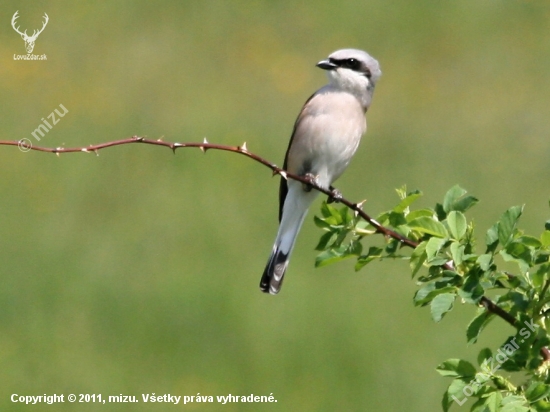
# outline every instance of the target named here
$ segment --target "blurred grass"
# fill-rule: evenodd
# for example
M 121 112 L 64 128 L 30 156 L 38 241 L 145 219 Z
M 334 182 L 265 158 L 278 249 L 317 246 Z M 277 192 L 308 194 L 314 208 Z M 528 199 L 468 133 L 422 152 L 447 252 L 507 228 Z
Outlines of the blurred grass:
M 225 405 L 226 410 L 351 410 L 417 411 L 438 410 L 447 381 L 436 375 L 435 366 L 449 357 L 474 358 L 483 345 L 494 349 L 512 330 L 501 321 L 491 323 L 487 337 L 467 348 L 464 329 L 475 308 L 459 307 L 439 324 L 433 324 L 426 309 L 413 310 L 414 285 L 403 262 L 375 263 L 354 274 L 351 262 L 313 270 L 314 246 L 320 233 L 310 222 L 302 230 L 282 293 L 275 298 L 262 295 L 256 288 L 276 232 L 277 182 L 267 170 L 237 155 L 181 149 L 175 156 L 160 147 L 125 146 L 101 151 L 100 156 L 23 153 L 12 147 L 0 147 L 0 260 L 3 269 L 0 296 L 0 410 L 26 410 L 30 407 L 9 402 L 10 394 L 69 393 L 211 395 L 275 394 L 277 404 Z M 550 131 L 548 70 L 550 62 L 549 4 L 544 2 L 408 1 L 273 2 L 260 1 L 132 2 L 3 1 L 0 7 L 0 64 L 1 140 L 25 139 L 51 111 L 63 104 L 69 111 L 41 141 L 44 146 L 81 146 L 138 135 L 174 141 L 208 141 L 225 144 L 247 143 L 249 149 L 281 165 L 293 122 L 304 100 L 326 80 L 313 64 L 338 47 L 361 47 L 379 59 L 383 72 L 369 115 L 369 130 L 348 172 L 336 183 L 347 198 L 368 200 L 365 209 L 374 215 L 397 202 L 393 189 L 405 183 L 426 193 L 420 204 L 432 207 L 453 184 L 460 184 L 482 200 L 472 212 L 481 235 L 511 205 L 527 203 L 522 228 L 538 234 L 548 216 Z M 38 26 L 45 11 L 51 20 L 36 42 L 35 53 L 49 56 L 45 62 L 13 61 L 13 54 L 24 54 L 23 42 L 8 24 L 17 9 L 21 28 Z M 150 410 L 150 404 L 60 405 L 55 410 Z M 189 410 L 218 410 L 218 404 L 187 404 Z

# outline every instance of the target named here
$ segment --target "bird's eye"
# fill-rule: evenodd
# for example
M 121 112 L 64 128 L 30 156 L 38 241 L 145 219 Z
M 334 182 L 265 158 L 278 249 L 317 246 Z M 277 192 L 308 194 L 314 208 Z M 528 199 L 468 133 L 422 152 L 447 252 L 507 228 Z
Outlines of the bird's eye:
M 353 70 L 357 70 L 358 69 L 360 64 L 358 60 L 354 58 L 351 58 L 344 60 L 344 67 L 349 68 Z

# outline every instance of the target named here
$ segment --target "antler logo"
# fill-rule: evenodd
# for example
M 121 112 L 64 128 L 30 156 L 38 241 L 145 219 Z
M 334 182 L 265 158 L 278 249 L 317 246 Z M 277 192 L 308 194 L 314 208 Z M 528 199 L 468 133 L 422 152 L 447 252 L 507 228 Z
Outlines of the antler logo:
M 16 20 L 19 16 L 18 15 L 18 11 L 16 11 L 12 18 L 11 24 L 14 30 L 21 35 L 22 38 L 25 42 L 25 47 L 29 55 L 33 51 L 35 44 L 36 39 L 46 26 L 49 20 L 48 14 L 44 13 L 44 18 L 45 20 L 41 29 L 39 30 L 34 30 L 32 35 L 28 36 L 26 30 L 22 33 L 16 25 Z

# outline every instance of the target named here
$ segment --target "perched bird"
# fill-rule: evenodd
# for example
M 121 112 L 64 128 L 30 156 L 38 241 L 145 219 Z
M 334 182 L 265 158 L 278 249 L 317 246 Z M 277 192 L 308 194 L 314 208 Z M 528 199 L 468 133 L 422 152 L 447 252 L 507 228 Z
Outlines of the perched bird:
M 370 105 L 375 85 L 381 74 L 378 61 L 362 50 L 352 49 L 341 49 L 331 54 L 328 59 L 318 62 L 316 66 L 327 71 L 329 83 L 317 91 L 308 99 L 297 118 L 284 161 L 283 168 L 290 173 L 309 178 L 323 188 L 331 188 L 332 183 L 344 172 L 356 150 L 362 136 L 366 130 L 366 121 L 365 114 Z M 279 198 L 279 228 L 272 252 L 261 279 L 260 288 L 264 293 L 277 294 L 280 289 L 298 233 L 310 206 L 318 193 L 309 186 L 283 176 L 280 183 Z

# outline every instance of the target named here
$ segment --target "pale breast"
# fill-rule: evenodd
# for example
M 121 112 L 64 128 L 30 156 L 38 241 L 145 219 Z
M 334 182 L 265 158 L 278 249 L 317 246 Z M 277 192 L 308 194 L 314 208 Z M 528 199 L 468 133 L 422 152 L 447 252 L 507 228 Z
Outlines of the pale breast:
M 288 159 L 288 167 L 289 171 L 300 174 L 311 173 L 318 176 L 319 181 L 323 186 L 328 186 L 341 175 L 349 163 L 358 146 L 360 140 L 366 129 L 365 112 L 356 97 L 346 92 L 331 90 L 329 87 L 321 90 L 309 100 L 298 118 Z

